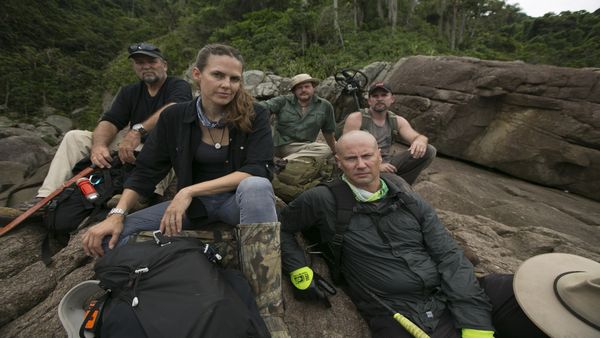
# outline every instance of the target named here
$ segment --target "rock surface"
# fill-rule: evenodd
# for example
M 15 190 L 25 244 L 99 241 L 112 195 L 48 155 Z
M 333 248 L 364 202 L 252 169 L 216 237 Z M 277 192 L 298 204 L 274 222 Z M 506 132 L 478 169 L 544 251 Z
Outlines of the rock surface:
M 427 135 L 440 153 L 489 167 L 529 181 L 577 193 L 600 201 L 600 69 L 579 69 L 512 62 L 486 61 L 472 58 L 415 56 L 399 60 L 382 78 L 390 84 L 396 97 L 396 103 L 393 110 L 408 118 L 417 129 Z
M 476 273 L 513 272 L 523 260 L 540 253 L 553 252 L 574 253 L 600 262 L 600 202 L 582 196 L 598 199 L 599 188 L 591 189 L 598 181 L 597 152 L 600 147 L 598 109 L 600 97 L 597 73 L 592 70 L 569 69 L 507 62 L 495 62 L 466 58 L 411 57 L 393 64 L 376 62 L 363 70 L 372 81 L 384 79 L 392 84 L 397 100 L 395 110 L 404 114 L 419 131 L 425 133 L 440 151 L 440 155 L 412 187 L 437 209 L 439 217 L 460 243 L 478 256 L 480 263 L 476 268 Z M 31 222 L 0 238 L 0 300 L 0 337 L 65 336 L 56 311 L 60 299 L 71 287 L 93 275 L 91 260 L 84 255 L 81 246 L 81 234 L 72 237 L 69 245 L 58 253 L 50 267 L 45 267 L 39 259 L 40 243 L 46 232 Z M 4 155 L 0 170 L 0 206 L 13 205 L 31 197 L 47 171 L 43 163 L 51 157 L 52 147 L 43 141 L 37 127 L 54 125 L 47 121 L 31 124 L 21 124 L 2 117 L 0 121 L 0 153 Z M 343 291 L 331 298 L 332 310 L 318 305 L 298 302 L 293 299 L 289 283 L 284 283 L 285 319 L 293 337 L 369 337 L 368 329 Z M 289 79 L 254 71 L 245 73 L 246 84 L 255 96 L 265 98 L 289 91 Z M 341 95 L 341 90 L 330 77 L 323 80 L 318 90 L 344 112 L 352 111 L 353 100 Z M 36 147 L 37 155 L 14 150 L 10 138 L 31 140 L 19 147 Z M 322 260 L 314 258 L 317 273 L 327 276 L 327 270 Z M 561 167 L 553 164 L 578 162 L 578 171 L 567 165 Z

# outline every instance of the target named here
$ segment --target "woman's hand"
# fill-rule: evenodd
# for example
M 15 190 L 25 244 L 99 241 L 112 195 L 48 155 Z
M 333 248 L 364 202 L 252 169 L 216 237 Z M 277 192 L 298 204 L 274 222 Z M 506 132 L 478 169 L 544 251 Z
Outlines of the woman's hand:
M 117 214 L 115 214 L 110 216 L 103 221 L 89 228 L 84 234 L 82 238 L 82 243 L 85 254 L 94 257 L 101 257 L 104 253 L 102 246 L 102 241 L 105 236 L 111 235 L 111 238 L 109 242 L 109 248 L 113 249 L 116 244 L 123 229 L 123 224 L 124 216 Z
M 184 188 L 175 195 L 175 196 L 169 205 L 164 214 L 160 224 L 160 230 L 168 236 L 174 235 L 182 231 L 182 224 L 184 215 L 192 200 L 192 197 L 188 189 Z

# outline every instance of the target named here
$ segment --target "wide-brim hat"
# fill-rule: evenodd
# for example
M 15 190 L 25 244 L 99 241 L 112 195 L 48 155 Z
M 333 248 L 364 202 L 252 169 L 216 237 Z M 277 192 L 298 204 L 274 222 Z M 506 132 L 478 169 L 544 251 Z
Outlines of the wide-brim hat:
M 137 55 L 145 55 L 150 56 L 156 58 L 160 58 L 164 60 L 164 58 L 160 49 L 154 45 L 147 43 L 143 42 L 141 43 L 133 44 L 128 47 L 128 51 L 129 55 L 128 58 L 131 58 Z
M 105 292 L 99 285 L 99 280 L 89 280 L 80 283 L 72 288 L 64 295 L 59 304 L 58 309 L 59 318 L 68 335 L 69 338 L 75 338 L 80 337 L 79 332 L 82 324 L 85 318 L 85 312 L 88 306 L 90 300 L 95 298 L 95 296 L 101 295 Z M 85 331 L 86 338 L 93 338 L 94 334 L 88 331 Z
M 514 277 L 513 287 L 517 301 L 525 313 L 535 325 L 551 337 L 600 337 L 600 263 L 576 255 L 560 253 L 550 253 L 532 257 L 521 264 Z
M 296 86 L 300 84 L 308 82 L 312 82 L 314 86 L 318 85 L 320 81 L 320 80 L 311 77 L 309 74 L 304 73 L 302 74 L 298 74 L 291 78 L 291 84 L 290 90 L 293 91 L 295 87 Z

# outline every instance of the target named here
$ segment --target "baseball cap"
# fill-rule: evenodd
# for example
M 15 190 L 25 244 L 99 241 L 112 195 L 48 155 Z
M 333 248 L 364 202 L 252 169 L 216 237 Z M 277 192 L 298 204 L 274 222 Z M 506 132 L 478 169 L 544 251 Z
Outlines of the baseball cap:
M 375 82 L 369 89 L 369 95 L 371 95 L 374 91 L 378 89 L 382 89 L 389 93 L 392 93 L 392 91 L 390 87 L 388 85 L 383 82 Z
M 164 60 L 164 58 L 159 48 L 151 44 L 142 42 L 142 43 L 133 44 L 128 47 L 129 57 L 130 58 L 136 55 L 142 54 L 143 55 L 147 55 L 152 57 L 156 57 L 160 58 Z

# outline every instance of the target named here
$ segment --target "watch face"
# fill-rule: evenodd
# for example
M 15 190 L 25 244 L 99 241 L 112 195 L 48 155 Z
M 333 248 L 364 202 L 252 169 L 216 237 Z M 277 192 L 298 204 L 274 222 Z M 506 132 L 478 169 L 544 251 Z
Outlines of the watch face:
M 146 134 L 146 130 L 144 128 L 142 124 L 134 124 L 131 129 L 135 131 L 141 132 L 139 133 L 143 135 Z

